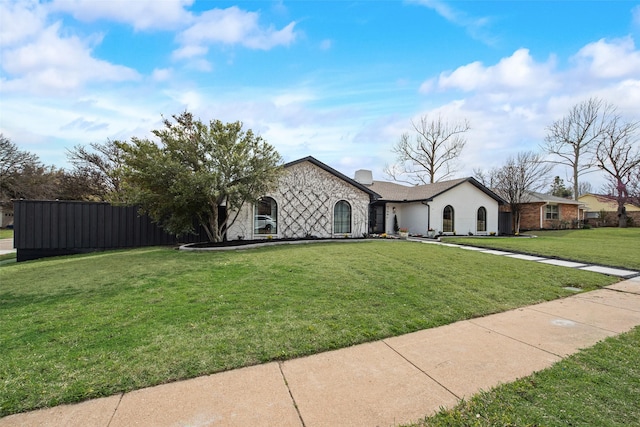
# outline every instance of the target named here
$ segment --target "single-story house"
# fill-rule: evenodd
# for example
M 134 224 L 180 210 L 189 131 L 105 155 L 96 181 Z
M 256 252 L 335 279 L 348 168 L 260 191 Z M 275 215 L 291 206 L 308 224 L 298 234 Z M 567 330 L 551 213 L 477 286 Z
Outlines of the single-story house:
M 371 204 L 371 220 L 373 232 L 393 232 L 396 219 L 399 227 L 407 229 L 409 233 L 426 235 L 434 233 L 447 235 L 460 234 L 486 235 L 499 233 L 499 205 L 506 203 L 497 195 L 473 178 L 463 178 L 429 184 L 410 186 L 371 179 L 369 171 L 357 171 L 356 179 L 381 196 Z
M 578 201 L 535 192 L 529 192 L 522 205 L 521 212 L 520 229 L 524 230 L 547 229 L 576 228 L 583 220 L 581 213 L 582 211 L 583 203 Z
M 428 185 L 412 186 L 373 180 L 371 171 L 359 170 L 352 179 L 312 157 L 306 157 L 284 165 L 284 171 L 274 191 L 263 196 L 255 205 L 243 207 L 234 223 L 227 231 L 227 239 L 293 238 L 310 237 L 360 237 L 372 233 L 394 233 L 395 217 L 400 228 L 406 228 L 410 234 L 427 235 L 429 229 L 442 234 L 482 234 L 498 233 L 499 206 L 505 202 L 473 178 L 465 178 Z
M 339 237 L 361 237 L 368 233 L 369 205 L 380 196 L 374 191 L 350 178 L 312 157 L 306 157 L 284 165 L 284 170 L 274 191 L 263 196 L 257 204 L 243 207 L 234 223 L 227 229 L 227 239 L 295 238 L 314 237 L 324 238 Z M 227 217 L 234 217 L 232 212 Z
M 584 218 L 590 223 L 596 223 L 596 225 L 618 225 L 617 211 L 618 207 L 617 200 L 615 196 L 588 193 L 579 197 L 577 200 L 584 204 Z M 634 225 L 640 224 L 640 207 L 628 202 L 625 206 L 627 216 L 633 218 Z

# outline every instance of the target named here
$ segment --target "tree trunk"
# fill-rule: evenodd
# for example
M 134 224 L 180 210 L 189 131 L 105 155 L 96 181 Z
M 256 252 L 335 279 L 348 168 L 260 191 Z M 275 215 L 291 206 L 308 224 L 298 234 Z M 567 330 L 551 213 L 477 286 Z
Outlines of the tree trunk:
M 618 218 L 618 227 L 621 228 L 626 228 L 627 226 L 627 221 L 626 208 L 624 205 L 619 203 L 618 206 L 617 212 Z

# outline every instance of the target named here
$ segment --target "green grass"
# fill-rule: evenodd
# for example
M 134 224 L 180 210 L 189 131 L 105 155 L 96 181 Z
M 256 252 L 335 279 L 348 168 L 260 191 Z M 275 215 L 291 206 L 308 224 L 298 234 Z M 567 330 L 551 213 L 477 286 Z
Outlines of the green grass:
M 0 416 L 36 408 L 77 401 L 272 360 L 282 360 L 451 323 L 457 321 L 569 295 L 566 285 L 591 290 L 618 280 L 601 274 L 464 251 L 454 248 L 399 241 L 374 241 L 359 243 L 323 243 L 227 252 L 181 252 L 160 247 L 0 265 Z
M 464 401 L 451 410 L 442 410 L 434 416 L 421 421 L 414 427 L 437 427 L 474 426 L 478 427 L 507 426 L 546 426 L 550 427 L 581 426 L 639 426 L 640 420 L 640 326 L 628 333 L 607 339 L 562 361 L 547 369 L 516 381 L 476 395 L 468 401 Z
M 14 235 L 14 231 L 11 229 L 0 229 L 0 239 L 7 239 L 11 238 L 12 239 Z
M 634 269 L 640 269 L 640 227 L 622 229 L 618 228 L 603 228 L 583 230 L 533 231 L 527 233 L 537 236 L 536 238 L 467 237 L 463 238 L 446 238 L 447 242 L 473 245 L 491 248 L 517 251 L 535 255 L 550 256 L 566 259 L 611 266 Z

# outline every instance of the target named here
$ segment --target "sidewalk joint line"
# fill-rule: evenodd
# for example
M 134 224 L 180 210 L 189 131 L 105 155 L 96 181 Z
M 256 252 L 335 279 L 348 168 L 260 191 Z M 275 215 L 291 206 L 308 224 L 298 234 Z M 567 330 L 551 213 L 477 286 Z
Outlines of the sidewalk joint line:
M 114 418 L 118 410 L 123 398 L 125 394 L 124 392 L 122 393 L 120 393 L 120 397 L 116 406 L 108 422 L 106 427 L 109 427 L 113 421 Z
M 639 295 L 640 297 L 640 294 L 633 292 L 628 291 L 623 289 L 618 289 L 607 287 L 603 287 L 602 290 L 604 290 L 616 292 L 629 295 Z M 574 296 L 583 295 L 585 294 L 578 294 Z M 627 280 L 629 279 L 624 279 Z
M 631 308 L 620 307 L 616 305 L 610 304 L 604 302 L 598 301 L 593 300 L 585 297 L 589 293 L 579 294 L 572 296 L 583 300 L 608 307 L 610 307 L 623 310 L 627 310 L 633 312 L 640 312 L 640 310 L 636 310 Z M 603 288 L 603 290 L 607 290 L 617 292 L 628 295 L 633 295 L 640 296 L 640 295 L 630 292 L 622 290 L 611 289 Z
M 469 323 L 482 328 L 488 331 L 509 339 L 516 342 L 523 344 L 527 346 L 544 352 L 549 354 L 561 358 L 559 359 L 563 359 L 566 357 L 552 352 L 548 350 L 538 347 L 534 345 L 500 332 L 483 325 L 474 322 L 472 321 L 476 319 L 468 319 Z M 569 318 L 565 320 L 570 320 Z M 544 313 L 547 314 L 549 313 Z
M 279 369 L 283 379 L 285 385 L 290 396 L 295 409 L 302 426 L 302 427 L 306 427 L 306 425 L 300 411 L 296 401 L 290 388 L 287 380 L 282 368 L 284 362 L 280 361 L 279 360 L 278 365 Z
M 457 400 L 461 400 L 461 397 L 459 396 L 439 381 L 437 380 L 407 358 L 393 347 L 389 344 L 383 338 L 382 342 L 394 352 L 411 365 L 421 372 L 430 379 L 439 385 L 454 396 Z

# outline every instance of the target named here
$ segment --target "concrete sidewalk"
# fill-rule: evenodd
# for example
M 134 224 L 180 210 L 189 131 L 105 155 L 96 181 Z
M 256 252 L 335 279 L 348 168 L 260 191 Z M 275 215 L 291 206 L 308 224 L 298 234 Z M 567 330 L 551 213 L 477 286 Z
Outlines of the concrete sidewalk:
M 390 426 L 413 421 L 435 412 L 442 406 L 452 407 L 461 398 L 548 367 L 566 356 L 593 345 L 604 338 L 627 331 L 640 324 L 640 276 L 601 289 L 566 298 L 384 340 L 279 363 L 275 362 L 158 386 L 100 399 L 0 418 L 0 427 L 15 426 L 258 426 Z
M 13 245 L 14 245 L 14 243 L 13 239 L 0 239 L 0 255 L 8 254 L 11 253 L 16 252 L 16 250 Z

